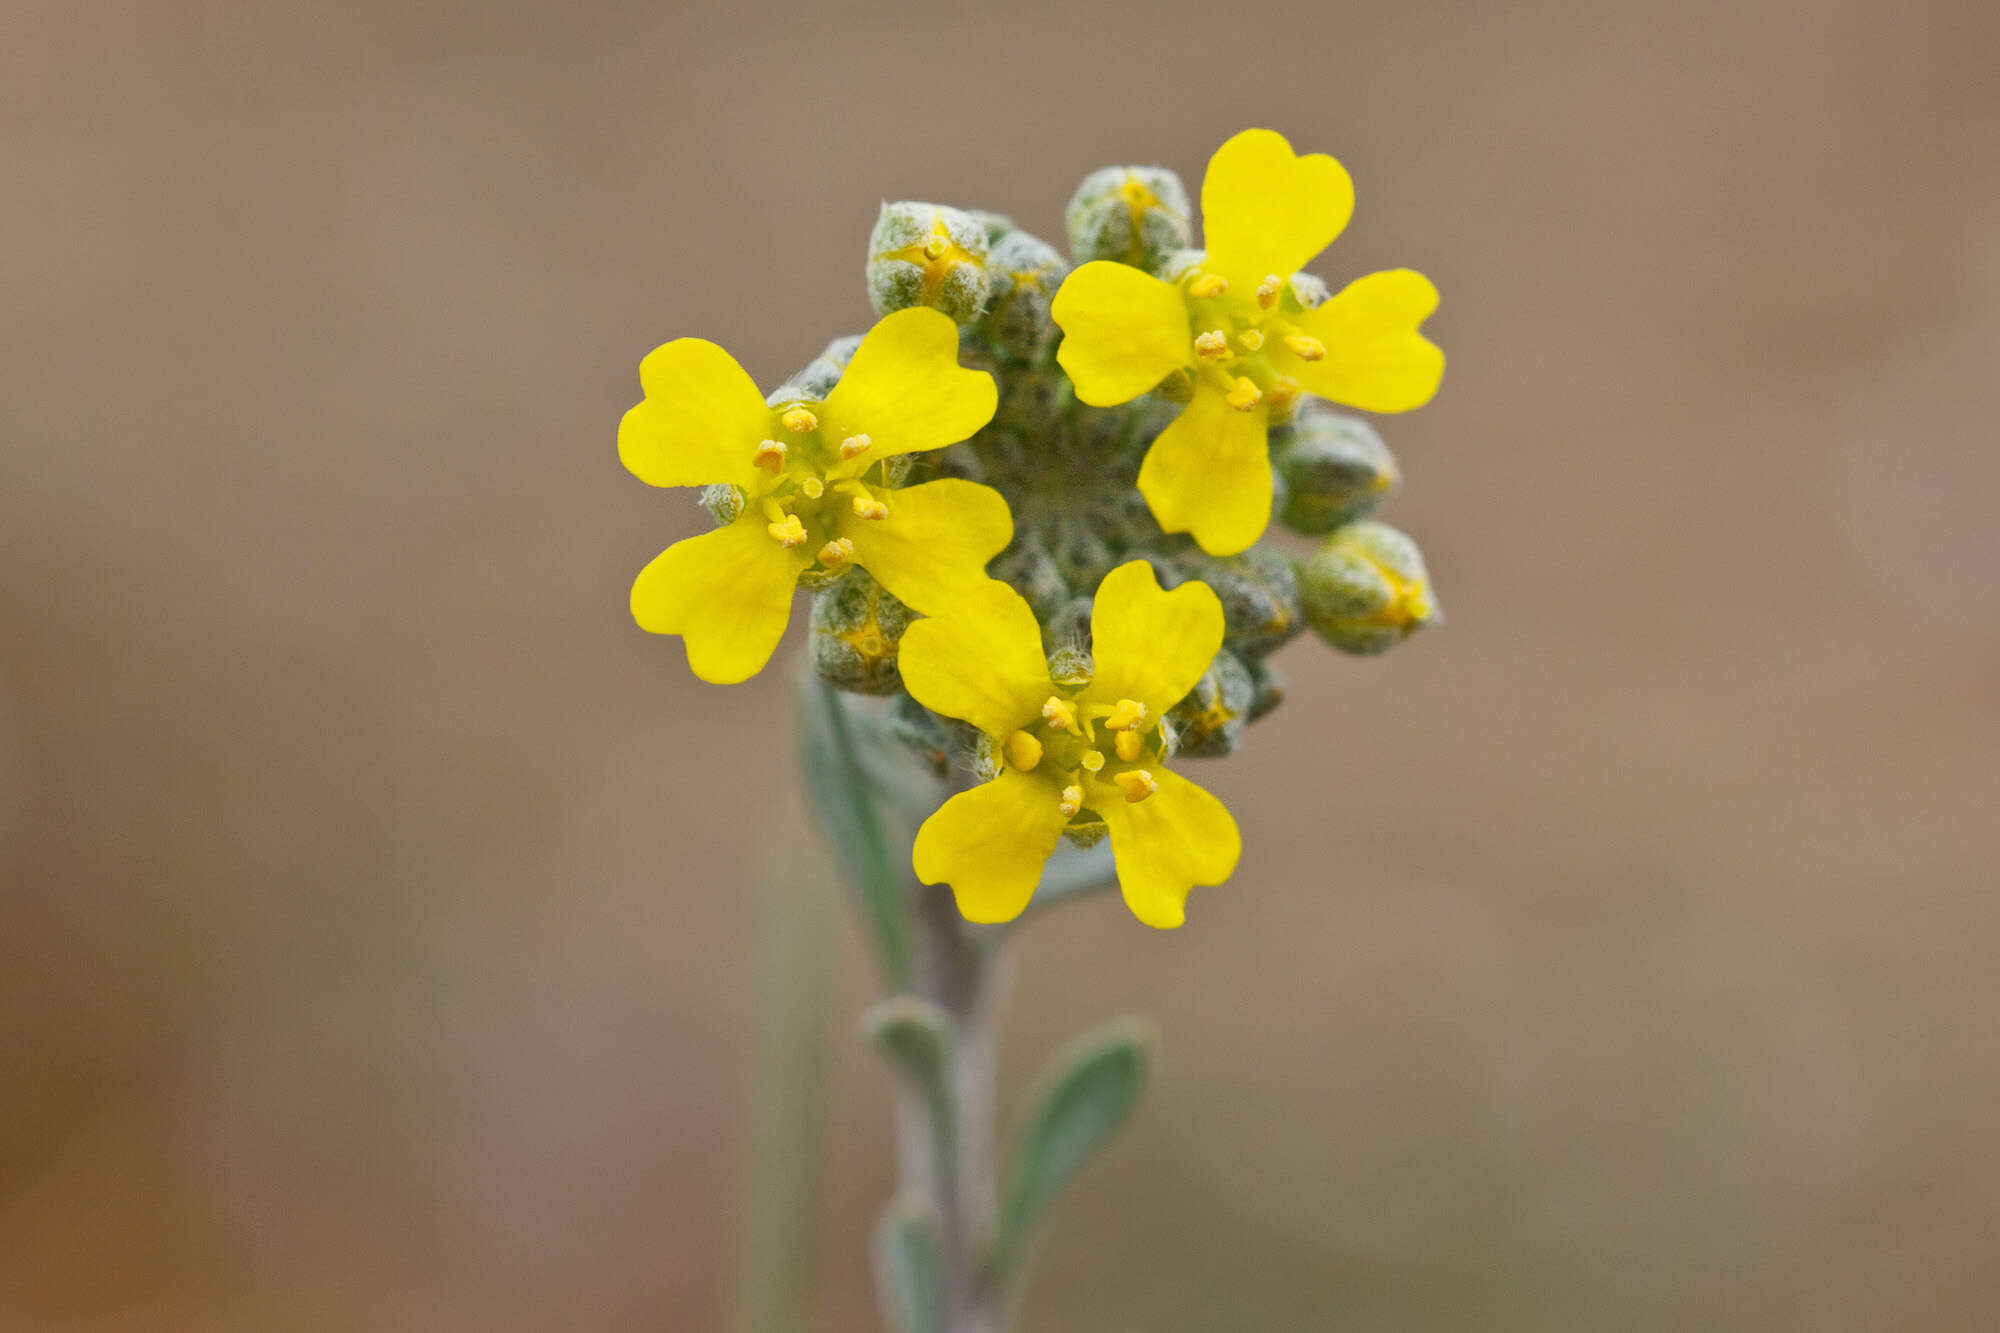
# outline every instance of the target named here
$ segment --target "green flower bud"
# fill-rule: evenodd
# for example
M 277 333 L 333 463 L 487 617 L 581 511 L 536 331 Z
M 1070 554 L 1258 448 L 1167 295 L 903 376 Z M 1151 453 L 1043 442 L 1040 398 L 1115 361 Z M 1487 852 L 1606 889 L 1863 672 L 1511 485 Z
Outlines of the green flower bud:
M 1254 689 L 1248 720 L 1255 723 L 1282 703 L 1288 686 L 1287 678 L 1267 658 L 1247 663 Z
M 1182 182 L 1173 172 L 1159 167 L 1125 166 L 1100 169 L 1085 178 L 1066 207 L 1065 220 L 1072 255 L 1079 264 L 1096 260 L 1114 260 L 1150 270 L 1169 255 L 1191 244 L 1190 205 Z
M 1175 729 L 1179 752 L 1190 757 L 1217 757 L 1232 753 L 1249 721 L 1256 691 L 1250 671 L 1236 655 L 1224 648 L 1187 697 L 1168 712 L 1167 719 Z
M 1094 675 L 1094 660 L 1091 653 L 1079 644 L 1065 644 L 1047 653 L 1047 668 L 1051 682 L 1070 688 L 1081 688 L 1089 684 Z
M 1392 456 L 1374 429 L 1363 420 L 1337 413 L 1316 402 L 1303 407 L 1292 425 L 1273 434 L 1275 473 L 1284 481 L 1284 496 L 1278 514 L 1285 525 L 1305 535 L 1321 535 L 1369 514 L 1394 493 L 1400 478 Z
M 987 269 L 992 295 L 981 325 L 997 350 L 1018 361 L 1032 361 L 1041 356 L 1055 340 L 1057 330 L 1049 314 L 1052 300 L 1069 268 L 1060 253 L 1047 243 L 1024 231 L 1011 231 L 995 243 L 988 256 Z
M 900 202 L 883 205 L 870 240 L 866 277 L 871 304 L 879 316 L 920 304 L 939 309 L 963 325 L 979 316 L 988 295 L 986 228 L 977 219 L 960 210 L 924 203 Z
M 818 676 L 838 688 L 862 694 L 883 695 L 895 692 L 901 684 L 897 660 L 900 638 L 915 614 L 879 585 L 864 569 L 850 568 L 846 575 L 813 596 L 810 626 L 810 656 Z
M 1204 582 L 1216 593 L 1224 612 L 1225 644 L 1230 651 L 1247 660 L 1262 657 L 1296 636 L 1305 626 L 1299 581 L 1290 561 L 1281 553 L 1266 546 L 1254 546 L 1237 556 L 1213 557 L 1196 550 L 1185 551 L 1172 559 L 1176 583 L 1190 577 Z
M 1071 820 L 1063 829 L 1063 836 L 1076 847 L 1086 850 L 1102 842 L 1108 833 L 1108 826 L 1092 811 L 1085 811 L 1077 818 Z
M 1299 573 L 1305 613 L 1310 624 L 1327 642 L 1344 651 L 1363 655 L 1384 652 L 1439 616 L 1419 549 L 1408 536 L 1380 522 L 1364 520 L 1336 530 L 1319 550 L 1301 564 Z
M 745 503 L 745 493 L 738 487 L 729 483 L 715 483 L 704 488 L 700 497 L 700 504 L 709 512 L 717 527 L 724 527 L 735 521 L 742 513 Z
M 891 698 L 886 711 L 887 725 L 891 735 L 914 752 L 935 776 L 942 778 L 948 775 L 954 755 L 968 752 L 971 747 L 970 727 L 932 712 L 906 693 L 899 692 Z
M 1081 514 L 1053 524 L 1047 535 L 1047 550 L 1067 584 L 1074 588 L 1094 588 L 1116 562 L 1116 556 L 1108 543 Z
M 979 225 L 990 249 L 1009 233 L 1015 231 L 1017 227 L 1013 220 L 1005 215 L 983 210 L 964 210 Z
M 797 401 L 823 401 L 837 384 L 854 351 L 860 344 L 862 335 L 849 335 L 832 341 L 815 359 L 788 379 L 786 383 L 766 397 L 767 405 L 774 407 Z
M 1027 600 L 1039 619 L 1046 621 L 1070 596 L 1069 586 L 1033 529 L 1018 529 L 1012 544 L 989 564 L 988 571 L 991 576 L 1009 584 Z

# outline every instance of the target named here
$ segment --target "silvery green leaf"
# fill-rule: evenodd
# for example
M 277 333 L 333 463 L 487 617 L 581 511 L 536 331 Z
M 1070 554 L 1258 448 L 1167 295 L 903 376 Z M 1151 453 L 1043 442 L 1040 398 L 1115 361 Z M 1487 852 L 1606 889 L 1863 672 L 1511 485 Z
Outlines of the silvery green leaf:
M 872 1243 L 878 1293 L 886 1326 L 894 1333 L 944 1333 L 943 1256 L 939 1222 L 928 1204 L 915 1194 L 903 1193 L 890 1200 L 878 1222 Z
M 909 982 L 911 948 L 906 896 L 910 877 L 906 855 L 897 855 L 878 805 L 876 790 L 861 762 L 857 723 L 838 691 L 808 677 L 802 680 L 799 692 L 806 791 L 815 817 L 836 852 L 846 880 L 860 898 L 860 915 L 891 989 L 903 989 Z
M 994 1259 L 1004 1281 L 1019 1267 L 1047 1210 L 1088 1160 L 1124 1123 L 1136 1104 L 1150 1073 L 1151 1030 L 1133 1021 L 1121 1019 L 1083 1035 L 1059 1053 L 1031 1099 L 1031 1105 L 1016 1134 L 1008 1164 Z

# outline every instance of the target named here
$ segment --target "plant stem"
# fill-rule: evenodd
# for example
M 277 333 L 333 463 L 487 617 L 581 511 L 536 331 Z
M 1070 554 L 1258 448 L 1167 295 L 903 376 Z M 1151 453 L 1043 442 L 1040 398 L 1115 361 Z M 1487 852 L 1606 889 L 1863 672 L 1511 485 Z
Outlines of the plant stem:
M 992 1236 L 997 1204 L 995 1161 L 995 1025 L 1002 998 L 1004 933 L 966 926 L 947 887 L 920 889 L 916 902 L 919 993 L 948 1012 L 957 1030 L 949 1082 L 952 1110 L 951 1125 L 938 1125 L 905 1098 L 898 1119 L 899 1161 L 903 1187 L 918 1190 L 934 1201 L 940 1217 L 945 1258 L 946 1333 L 1003 1333 L 1003 1295 L 989 1279 L 984 1260 Z

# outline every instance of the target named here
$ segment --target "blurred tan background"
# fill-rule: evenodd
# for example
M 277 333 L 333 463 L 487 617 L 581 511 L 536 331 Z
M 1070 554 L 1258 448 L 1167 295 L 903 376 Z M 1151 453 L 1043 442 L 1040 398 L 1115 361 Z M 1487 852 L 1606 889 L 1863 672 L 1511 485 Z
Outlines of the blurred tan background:
M 1383 426 L 1408 475 L 1390 518 L 1424 543 L 1451 621 L 1377 662 L 1292 645 L 1293 702 L 1234 759 L 1199 771 L 1237 810 L 1249 849 L 1234 884 L 1198 894 L 1185 931 L 1155 935 L 1105 899 L 1028 930 L 1005 1053 L 1010 1090 L 1067 1031 L 1123 1011 L 1158 1017 L 1163 1072 L 1134 1130 L 1084 1180 L 1057 1219 L 1025 1325 L 1036 1332 L 1497 1329 L 1957 1330 L 1993 1327 L 2000 1304 L 2000 819 L 2000 449 L 2000 10 L 1982 0 L 1719 4 L 888 5 L 37 3 L 5 2 L 0 26 L 0 1330 L 701 1330 L 721 1323 L 753 1071 L 761 878 L 808 857 L 784 669 L 720 692 L 626 619 L 629 576 L 699 515 L 620 471 L 612 441 L 644 351 L 683 333 L 720 340 L 768 384 L 868 318 L 858 271 L 877 200 L 909 196 L 1003 210 L 1053 240 L 1074 181 L 1102 163 L 1159 160 L 1190 179 L 1228 132 L 1260 123 L 1347 162 L 1361 201 L 1323 276 L 1407 263 L 1439 281 L 1450 372 L 1434 406 Z M 818 1234 L 818 1329 L 875 1328 L 864 1236 L 890 1182 L 885 1077 L 849 1032 L 874 983 L 855 932 L 839 918 Z

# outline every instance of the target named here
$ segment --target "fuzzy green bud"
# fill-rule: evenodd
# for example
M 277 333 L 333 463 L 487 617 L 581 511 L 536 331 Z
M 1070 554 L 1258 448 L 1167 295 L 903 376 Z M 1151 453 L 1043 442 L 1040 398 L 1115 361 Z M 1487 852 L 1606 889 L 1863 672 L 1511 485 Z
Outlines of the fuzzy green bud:
M 1174 573 L 1205 582 L 1216 594 L 1224 611 L 1225 645 L 1243 659 L 1262 658 L 1305 629 L 1299 581 L 1290 561 L 1281 553 L 1269 547 L 1255 546 L 1236 556 L 1211 558 L 1195 549 L 1173 557 Z
M 887 725 L 891 735 L 912 751 L 936 777 L 944 778 L 949 772 L 953 755 L 970 747 L 970 737 L 961 735 L 964 725 L 943 717 L 926 708 L 906 693 L 899 692 L 890 700 L 886 712 Z
M 1151 270 L 1169 255 L 1190 245 L 1191 233 L 1189 198 L 1178 176 L 1163 167 L 1121 166 L 1100 169 L 1085 178 L 1066 207 L 1065 220 L 1072 255 L 1079 264 L 1096 260 L 1113 260 Z
M 838 383 L 845 368 L 862 339 L 862 335 L 848 335 L 834 340 L 812 361 L 789 378 L 785 384 L 767 396 L 767 405 L 774 407 L 793 402 L 804 401 L 812 402 L 823 401 Z
M 810 656 L 816 673 L 834 687 L 862 694 L 883 695 L 895 692 L 901 684 L 898 660 L 899 641 L 915 614 L 886 591 L 863 568 L 850 568 L 845 576 L 814 594 L 811 613 Z
M 990 563 L 988 572 L 993 577 L 1009 584 L 1027 600 L 1039 619 L 1046 621 L 1070 596 L 1069 587 L 1035 531 L 1020 528 L 1009 547 Z
M 1050 315 L 1051 302 L 1070 268 L 1060 253 L 1047 243 L 1024 231 L 1010 231 L 992 246 L 986 265 L 992 294 L 981 325 L 997 350 L 1016 361 L 1031 361 L 1040 356 L 1055 339 L 1056 329 Z
M 1400 479 L 1393 457 L 1374 429 L 1363 420 L 1337 413 L 1316 402 L 1302 408 L 1292 425 L 1273 435 L 1275 475 L 1284 482 L 1279 517 L 1285 525 L 1305 535 L 1322 535 L 1371 513 L 1395 492 Z
M 1046 648 L 1052 655 L 1072 651 L 1087 655 L 1087 647 L 1090 643 L 1091 616 L 1094 600 L 1089 596 L 1078 596 L 1066 601 L 1050 616 L 1044 619 L 1042 627 L 1043 641 Z
M 699 501 L 712 517 L 717 527 L 724 527 L 735 521 L 742 513 L 745 503 L 745 495 L 741 488 L 729 483 L 715 483 L 704 488 Z
M 1237 656 L 1225 648 L 1219 653 L 1188 696 L 1168 712 L 1167 719 L 1174 726 L 1179 752 L 1190 757 L 1217 757 L 1232 753 L 1249 721 L 1257 692 L 1250 671 Z
M 1439 616 L 1420 551 L 1412 539 L 1386 524 L 1366 519 L 1336 530 L 1321 548 L 1301 564 L 1299 573 L 1305 613 L 1310 624 L 1326 641 L 1342 651 L 1364 655 L 1384 652 Z
M 1288 679 L 1267 658 L 1247 663 L 1254 690 L 1248 721 L 1256 722 L 1271 712 L 1283 702 L 1288 688 Z
M 986 267 L 988 244 L 986 227 L 975 217 L 956 209 L 923 203 L 900 202 L 883 205 L 870 240 L 866 278 L 871 304 L 878 316 L 919 305 L 938 309 L 965 325 L 979 316 L 990 289 Z

